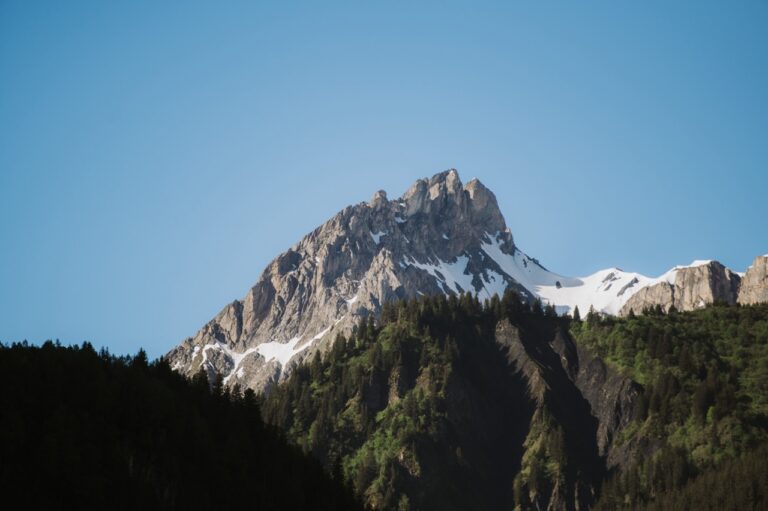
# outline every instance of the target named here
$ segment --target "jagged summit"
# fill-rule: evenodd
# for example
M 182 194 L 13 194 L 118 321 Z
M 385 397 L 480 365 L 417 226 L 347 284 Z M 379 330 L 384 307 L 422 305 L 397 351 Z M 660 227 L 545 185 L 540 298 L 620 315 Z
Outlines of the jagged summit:
M 584 278 L 571 278 L 552 273 L 517 248 L 493 193 L 475 178 L 464 185 L 454 168 L 417 181 L 398 199 L 389 200 L 385 191 L 376 191 L 370 200 L 345 208 L 272 261 L 243 299 L 232 302 L 194 335 L 172 350 L 166 357 L 175 369 L 190 376 L 203 367 L 211 376 L 222 375 L 228 385 L 238 384 L 263 391 L 286 376 L 294 365 L 317 351 L 326 349 L 338 332 L 349 332 L 360 318 L 378 314 L 383 302 L 426 295 L 472 292 L 484 300 L 511 287 L 527 299 L 539 298 L 557 306 L 558 312 L 567 312 L 578 306 L 584 313 L 591 307 L 604 313 L 619 314 L 630 300 L 644 304 L 676 294 L 682 301 L 671 300 L 679 309 L 721 299 L 734 302 L 740 278 L 717 263 L 707 263 L 655 279 L 615 269 L 605 270 Z M 758 288 L 764 276 L 764 265 L 758 265 L 751 280 Z M 750 299 L 762 296 L 757 288 L 750 292 Z
M 465 187 L 462 183 L 458 173 L 454 168 L 434 175 L 431 179 L 419 179 L 400 197 L 399 202 L 405 205 L 405 214 L 407 218 L 420 213 L 430 215 L 447 213 L 454 217 L 465 219 L 476 226 L 484 227 L 488 232 L 505 231 L 506 227 L 503 216 L 500 211 L 494 194 L 477 179 L 472 179 Z
M 475 178 L 464 186 L 455 168 L 417 181 L 398 199 L 390 201 L 383 190 L 377 191 L 369 201 L 345 208 L 271 262 L 244 298 L 228 305 L 193 337 L 186 340 L 168 354 L 168 359 L 177 370 L 191 375 L 203 367 L 211 374 L 222 374 L 228 383 L 236 383 L 262 390 L 281 379 L 294 363 L 325 347 L 337 332 L 349 331 L 359 318 L 377 314 L 384 301 L 441 293 L 474 292 L 485 298 L 512 285 L 525 295 L 532 296 L 484 252 L 483 246 L 492 246 L 501 253 L 512 254 L 517 251 L 493 193 Z

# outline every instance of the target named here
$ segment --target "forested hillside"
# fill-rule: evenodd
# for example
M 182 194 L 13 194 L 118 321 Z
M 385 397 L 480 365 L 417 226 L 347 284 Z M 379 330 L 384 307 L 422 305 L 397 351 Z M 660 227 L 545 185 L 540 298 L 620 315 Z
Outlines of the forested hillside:
M 569 320 L 557 317 L 552 309 L 543 311 L 537 303 L 531 309 L 510 291 L 503 300 L 495 299 L 484 306 L 469 295 L 427 298 L 384 306 L 379 326 L 371 320 L 361 323 L 350 339 L 339 337 L 324 359 L 318 355 L 266 398 L 263 408 L 266 419 L 281 428 L 301 447 L 319 457 L 329 469 L 338 464 L 344 476 L 369 505 L 382 509 L 510 509 L 517 504 L 591 502 L 590 490 L 601 480 L 602 468 L 594 443 L 576 438 L 585 422 L 594 422 L 577 399 L 578 410 L 554 403 L 570 399 L 573 386 L 563 386 L 562 396 L 541 397 L 530 385 L 539 385 L 511 361 L 514 349 L 497 342 L 497 326 L 504 321 L 528 339 L 566 327 Z
M 48 342 L 40 348 L 19 344 L 0 347 L 0 484 L 4 503 L 26 509 L 309 509 L 362 509 L 343 485 L 326 474 L 319 463 L 286 442 L 277 430 L 263 424 L 254 394 L 226 393 L 216 386 L 211 391 L 205 377 L 189 381 L 171 370 L 165 362 L 148 363 L 143 351 L 133 358 L 120 358 L 97 352 L 88 344 L 67 348 Z
M 385 306 L 380 322 L 363 321 L 349 338 L 339 337 L 325 357 L 316 356 L 263 401 L 265 420 L 283 429 L 296 444 L 318 457 L 328 469 L 340 472 L 369 505 L 382 509 L 512 509 L 595 507 L 602 509 L 699 509 L 704 501 L 713 509 L 762 509 L 766 501 L 765 460 L 753 452 L 766 452 L 768 388 L 768 306 L 732 307 L 717 306 L 689 313 L 650 314 L 622 319 L 589 314 L 584 321 L 558 317 L 536 303 L 528 307 L 513 292 L 482 305 L 469 295 L 427 298 Z M 502 342 L 503 333 L 513 341 Z
M 637 454 L 624 472 L 614 475 L 604 489 L 599 509 L 622 508 L 625 502 L 648 503 L 650 509 L 679 509 L 686 502 L 689 509 L 761 509 L 767 506 L 766 491 L 768 484 L 765 456 L 768 438 L 768 305 L 733 307 L 717 305 L 695 311 L 663 314 L 658 308 L 647 310 L 645 314 L 622 319 L 589 315 L 584 322 L 573 325 L 572 331 L 578 342 L 596 353 L 610 365 L 644 385 L 643 398 L 637 402 L 637 417 L 617 441 L 631 447 Z M 755 448 L 764 456 L 754 455 Z
M 39 348 L 18 344 L 0 347 L 0 483 L 6 499 L 22 499 L 32 508 L 209 509 L 221 506 L 264 509 L 361 509 L 363 504 L 378 509 L 415 510 L 576 509 L 766 509 L 768 505 L 768 306 L 714 306 L 691 312 L 649 310 L 623 319 L 588 313 L 584 319 L 558 317 L 553 309 L 525 303 L 513 291 L 482 304 L 472 295 L 426 297 L 384 305 L 380 320 L 363 320 L 348 338 L 339 335 L 329 351 L 296 368 L 289 379 L 266 396 L 230 391 L 200 374 L 190 381 L 172 371 L 165 361 L 148 362 L 142 351 L 134 357 L 115 357 L 88 346 L 64 348 L 49 342 Z

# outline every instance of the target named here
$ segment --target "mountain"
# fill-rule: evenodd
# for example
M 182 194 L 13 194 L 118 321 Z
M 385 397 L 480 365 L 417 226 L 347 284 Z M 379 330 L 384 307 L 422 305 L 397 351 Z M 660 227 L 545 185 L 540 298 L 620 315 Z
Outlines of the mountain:
M 203 368 L 211 380 L 222 376 L 226 385 L 248 387 L 261 392 L 284 380 L 294 366 L 319 351 L 328 351 L 332 339 L 339 333 L 348 334 L 361 318 L 379 315 L 383 303 L 427 295 L 473 293 L 483 300 L 512 288 L 528 301 L 538 300 L 554 306 L 559 313 L 573 313 L 577 306 L 583 315 L 591 308 L 598 312 L 615 315 L 637 312 L 654 305 L 689 310 L 716 301 L 737 302 L 741 277 L 713 260 L 675 268 L 656 279 L 614 268 L 577 279 L 553 273 L 517 247 L 491 191 L 475 178 L 464 185 L 454 169 L 415 182 L 400 198 L 390 201 L 384 191 L 376 192 L 371 200 L 344 209 L 271 262 L 244 298 L 228 304 L 217 316 L 165 356 L 174 369 L 190 377 Z M 766 289 L 765 266 L 757 264 L 749 277 L 750 290 L 743 300 L 762 300 Z

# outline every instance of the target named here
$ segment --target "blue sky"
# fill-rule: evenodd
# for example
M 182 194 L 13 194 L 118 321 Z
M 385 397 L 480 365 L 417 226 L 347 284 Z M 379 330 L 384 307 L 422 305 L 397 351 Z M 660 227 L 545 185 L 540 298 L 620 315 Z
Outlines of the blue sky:
M 64 342 L 90 341 L 121 354 L 143 347 L 157 357 L 201 326 L 231 300 L 243 296 L 269 260 L 346 205 L 369 199 L 378 188 L 398 197 L 415 179 L 455 166 L 465 181 L 476 176 L 494 191 L 519 246 L 555 272 L 580 276 L 611 265 L 654 275 L 694 259 L 714 258 L 739 271 L 768 249 L 768 4 L 764 2 L 206 2 L 37 2 L 3 0 L 0 9 L 0 341 L 60 339 Z

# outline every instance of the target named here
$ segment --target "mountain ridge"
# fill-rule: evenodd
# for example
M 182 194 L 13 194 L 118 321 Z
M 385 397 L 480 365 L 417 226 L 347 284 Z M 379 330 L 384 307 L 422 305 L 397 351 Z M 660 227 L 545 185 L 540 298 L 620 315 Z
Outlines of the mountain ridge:
M 416 181 L 400 198 L 389 200 L 384 190 L 375 191 L 371 200 L 346 207 L 273 260 L 243 299 L 233 301 L 196 333 L 165 355 L 175 370 L 191 376 L 203 368 L 211 380 L 221 376 L 227 385 L 238 385 L 264 391 L 285 378 L 294 366 L 319 351 L 328 350 L 334 336 L 350 332 L 361 318 L 378 315 L 384 302 L 426 295 L 472 293 L 485 300 L 510 288 L 529 301 L 538 299 L 555 307 L 558 313 L 573 313 L 577 306 L 583 315 L 592 308 L 601 313 L 623 315 L 657 305 L 667 308 L 690 309 L 717 301 L 737 303 L 741 277 L 715 261 L 698 261 L 687 267 L 676 267 L 656 279 L 615 268 L 599 271 L 585 277 L 568 277 L 556 274 L 518 248 L 498 206 L 495 195 L 476 178 L 463 185 L 455 168 Z M 749 300 L 762 300 L 767 268 L 758 259 L 745 275 L 750 285 Z

